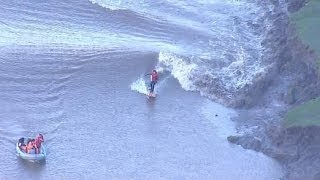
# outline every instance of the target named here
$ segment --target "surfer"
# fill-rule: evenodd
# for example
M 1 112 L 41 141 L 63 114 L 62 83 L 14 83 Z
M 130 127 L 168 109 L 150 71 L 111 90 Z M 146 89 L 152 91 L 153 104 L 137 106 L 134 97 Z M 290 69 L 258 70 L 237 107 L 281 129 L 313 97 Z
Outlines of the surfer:
M 150 96 L 155 97 L 154 90 L 156 82 L 157 84 L 158 78 L 158 74 L 156 70 L 153 70 L 150 74 L 146 74 L 146 75 L 150 75 L 150 81 L 151 79 L 150 85 L 148 89 L 149 91 L 148 96 Z

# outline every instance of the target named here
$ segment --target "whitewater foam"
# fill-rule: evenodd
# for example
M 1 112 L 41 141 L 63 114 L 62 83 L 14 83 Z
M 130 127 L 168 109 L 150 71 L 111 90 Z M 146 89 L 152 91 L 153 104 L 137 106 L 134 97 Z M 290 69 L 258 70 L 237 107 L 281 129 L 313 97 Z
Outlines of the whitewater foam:
M 141 76 L 139 79 L 135 81 L 130 85 L 131 89 L 131 90 L 136 91 L 142 94 L 146 94 L 148 93 L 147 88 L 147 86 L 145 81 Z
M 185 61 L 182 57 L 178 57 L 178 56 L 172 53 L 164 52 L 160 52 L 159 55 L 159 66 L 162 67 L 171 72 L 172 75 L 178 80 L 182 87 L 186 90 L 192 91 L 196 89 L 190 77 L 192 76 L 193 72 L 193 71 L 197 69 L 197 65 L 193 63 L 189 63 Z

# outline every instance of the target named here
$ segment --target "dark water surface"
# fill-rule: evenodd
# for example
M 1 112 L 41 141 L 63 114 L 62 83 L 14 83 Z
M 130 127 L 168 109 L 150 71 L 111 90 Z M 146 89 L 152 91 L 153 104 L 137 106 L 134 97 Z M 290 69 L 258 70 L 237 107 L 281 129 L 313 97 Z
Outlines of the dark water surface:
M 27 48 L 7 49 L 3 48 L 0 53 L 6 56 L 1 57 L 0 81 L 2 89 L 0 93 L 0 131 L 1 135 L 0 146 L 2 150 L 0 167 L 0 178 L 18 179 L 73 178 L 103 179 L 107 177 L 124 178 L 171 178 L 175 179 L 188 178 L 255 179 L 275 179 L 281 176 L 281 169 L 277 163 L 261 154 L 246 150 L 230 144 L 226 140 L 227 135 L 233 133 L 233 126 L 229 117 L 236 115 L 233 111 L 200 97 L 197 93 L 187 92 L 182 89 L 176 79 L 171 77 L 163 78 L 157 88 L 158 97 L 154 100 L 148 100 L 144 95 L 131 90 L 130 86 L 142 72 L 147 72 L 157 58 L 154 54 L 145 54 L 137 52 L 119 52 L 47 49 Z M 41 131 L 45 136 L 46 144 L 48 153 L 46 163 L 42 164 L 29 163 L 21 160 L 15 155 L 14 142 L 21 136 L 32 136 Z
M 195 92 L 188 90 L 200 91 L 195 82 L 203 77 L 208 77 L 208 86 L 216 80 L 220 83 L 218 87 L 226 94 L 251 83 L 257 75 L 265 72 L 265 67 L 260 62 L 263 51 L 261 43 L 270 24 L 265 17 L 272 12 L 272 4 L 259 4 L 252 1 L 216 0 L 212 1 L 202 0 L 179 1 L 173 0 L 146 1 L 142 0 L 72 0 L 68 1 L 56 0 L 39 1 L 29 0 L 22 1 L 2 0 L 0 6 L 0 146 L 0 179 L 104 179 L 108 178 L 165 179 L 277 179 L 283 175 L 280 165 L 262 154 L 249 151 L 228 143 L 226 137 L 236 132 L 229 117 L 237 115 L 234 111 L 206 99 Z M 36 164 L 23 161 L 15 155 L 15 141 L 22 136 L 35 136 L 39 131 L 44 134 L 48 153 L 46 163 Z M 160 71 L 160 80 L 156 87 L 157 99 L 149 100 L 145 97 L 147 78 L 143 75 L 155 68 Z

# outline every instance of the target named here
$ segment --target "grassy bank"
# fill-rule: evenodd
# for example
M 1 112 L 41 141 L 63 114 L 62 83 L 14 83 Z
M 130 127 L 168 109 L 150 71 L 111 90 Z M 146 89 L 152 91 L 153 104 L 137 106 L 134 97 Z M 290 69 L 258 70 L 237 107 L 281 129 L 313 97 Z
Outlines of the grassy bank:
M 295 24 L 298 31 L 299 35 L 304 43 L 309 45 L 316 53 L 318 57 L 318 68 L 320 74 L 320 0 L 310 0 L 307 5 L 297 12 L 291 15 L 291 19 Z M 304 127 L 309 126 L 320 126 L 320 97 L 316 99 L 309 101 L 304 104 L 294 108 L 287 113 L 285 117 L 285 124 L 287 127 L 300 126 Z
M 295 24 L 299 34 L 304 43 L 310 45 L 311 48 L 315 50 L 316 54 L 320 57 L 320 0 L 310 0 L 306 5 L 306 6 L 301 9 L 297 12 L 293 14 L 292 14 L 291 18 L 294 23 Z M 319 68 L 320 70 L 320 58 L 318 58 L 318 62 Z
M 318 125 L 316 126 L 320 126 L 320 98 L 319 98 L 312 100 L 304 104 L 294 108 L 288 112 L 285 118 L 285 125 L 288 127 L 300 126 L 304 127 Z

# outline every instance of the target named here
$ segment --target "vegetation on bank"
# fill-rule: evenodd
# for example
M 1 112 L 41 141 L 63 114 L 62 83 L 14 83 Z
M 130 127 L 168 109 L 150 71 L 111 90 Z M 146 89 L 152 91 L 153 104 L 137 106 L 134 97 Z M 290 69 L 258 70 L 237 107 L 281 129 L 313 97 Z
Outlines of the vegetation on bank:
M 304 43 L 309 45 L 314 50 L 318 57 L 318 68 L 320 74 L 320 0 L 310 0 L 307 5 L 297 12 L 292 15 L 291 19 L 295 24 L 300 37 Z M 320 96 L 318 98 L 305 103 L 292 109 L 286 114 L 285 118 L 285 122 L 284 122 L 287 127 L 299 127 L 316 126 L 320 126 Z
M 310 47 L 314 50 L 315 50 L 316 54 L 320 57 L 320 0 L 310 0 L 304 7 L 297 12 L 292 14 L 291 18 L 292 20 L 295 24 L 298 31 L 299 35 L 304 43 L 310 45 Z M 319 57 L 318 60 L 318 67 L 320 70 L 320 59 Z
M 317 98 L 303 104 L 292 109 L 286 114 L 285 119 L 285 125 L 288 127 L 295 127 L 300 126 L 298 127 L 316 126 L 314 125 L 320 126 L 320 98 Z

